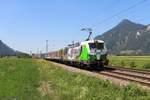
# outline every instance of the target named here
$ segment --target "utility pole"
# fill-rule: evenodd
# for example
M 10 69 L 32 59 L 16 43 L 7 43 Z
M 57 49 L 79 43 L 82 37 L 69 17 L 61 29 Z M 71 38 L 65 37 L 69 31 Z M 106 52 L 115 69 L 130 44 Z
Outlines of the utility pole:
M 30 54 L 32 57 L 32 51 L 30 49 Z
M 73 39 L 72 44 L 74 48 L 75 43 Z
M 46 40 L 46 56 L 45 57 L 49 56 L 48 55 L 48 40 Z
M 42 51 L 41 49 L 40 52 L 40 58 L 43 58 Z
M 39 48 L 37 48 L 37 54 L 39 54 Z

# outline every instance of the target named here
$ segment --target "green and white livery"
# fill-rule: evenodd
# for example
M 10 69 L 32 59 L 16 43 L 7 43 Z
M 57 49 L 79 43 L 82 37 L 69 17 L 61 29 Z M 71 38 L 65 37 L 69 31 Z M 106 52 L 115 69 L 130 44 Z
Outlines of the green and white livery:
M 108 64 L 107 55 L 107 51 L 104 41 L 100 40 L 87 40 L 89 41 L 85 41 L 83 42 L 70 45 L 67 48 L 67 52 L 65 53 L 67 53 L 65 58 L 67 58 L 64 60 L 70 61 L 72 63 L 77 63 L 87 65 L 106 65 Z

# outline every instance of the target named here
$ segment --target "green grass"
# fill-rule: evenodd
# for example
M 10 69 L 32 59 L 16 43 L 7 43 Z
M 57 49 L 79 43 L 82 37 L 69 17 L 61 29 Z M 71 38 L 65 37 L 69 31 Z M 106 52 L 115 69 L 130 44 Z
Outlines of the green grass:
M 125 67 L 131 68 L 144 69 L 150 69 L 150 56 L 110 56 L 108 57 L 110 61 L 111 66 L 112 65 L 113 65 Z
M 29 59 L 7 58 L 3 58 L 5 59 L 0 59 L 0 100 L 11 100 L 8 98 L 13 98 L 17 97 L 18 99 L 19 100 L 149 100 L 150 98 L 150 92 L 137 87 L 136 85 L 131 85 L 124 87 L 119 87 L 113 84 L 108 81 L 104 81 L 93 77 L 86 76 L 86 75 L 69 72 L 60 68 L 60 67 L 54 65 L 49 62 L 42 60 Z
M 39 94 L 36 88 L 39 87 L 39 75 L 37 67 L 37 65 L 33 63 L 34 62 L 30 59 L 26 59 L 8 58 L 3 58 L 5 59 L 0 59 L 0 100 L 6 99 L 6 100 L 10 98 L 20 98 L 22 100 L 31 100 L 30 98 L 32 98 L 32 100 L 36 100 L 40 99 L 38 97 Z

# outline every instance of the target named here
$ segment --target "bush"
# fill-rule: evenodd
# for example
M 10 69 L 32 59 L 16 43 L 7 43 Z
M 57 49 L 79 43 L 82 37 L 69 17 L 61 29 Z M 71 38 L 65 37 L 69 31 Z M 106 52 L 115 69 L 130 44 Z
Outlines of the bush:
M 20 58 L 30 58 L 32 57 L 28 54 L 24 53 L 17 54 L 17 57 Z
M 125 66 L 125 65 L 124 61 L 121 61 L 121 66 Z
M 135 68 L 136 67 L 135 62 L 131 62 L 130 65 L 131 68 Z
M 150 63 L 146 63 L 148 64 L 144 64 L 143 67 L 143 68 L 148 69 L 150 69 Z

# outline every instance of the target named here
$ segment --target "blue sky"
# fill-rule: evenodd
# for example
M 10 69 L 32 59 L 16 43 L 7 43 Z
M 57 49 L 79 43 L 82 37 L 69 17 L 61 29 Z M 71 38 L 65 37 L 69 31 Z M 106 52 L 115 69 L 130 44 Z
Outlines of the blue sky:
M 142 0 L 0 0 L 0 39 L 11 47 L 16 50 L 24 51 L 29 53 L 30 50 L 35 53 L 39 50 L 45 52 L 45 41 L 49 39 L 49 51 L 55 50 L 61 48 L 65 46 L 73 41 L 80 41 L 84 40 L 87 36 L 86 32 L 79 31 L 85 27 L 90 27 L 96 24 L 104 19 L 109 17 L 117 13 L 122 10 L 131 6 Z M 150 12 L 149 14 L 150 6 L 150 0 L 146 0 L 144 3 L 128 11 L 123 13 L 118 16 L 111 19 L 103 23 L 97 25 L 93 29 L 93 37 L 101 34 L 113 27 L 123 19 L 129 19 L 138 23 L 146 24 L 150 24 Z

